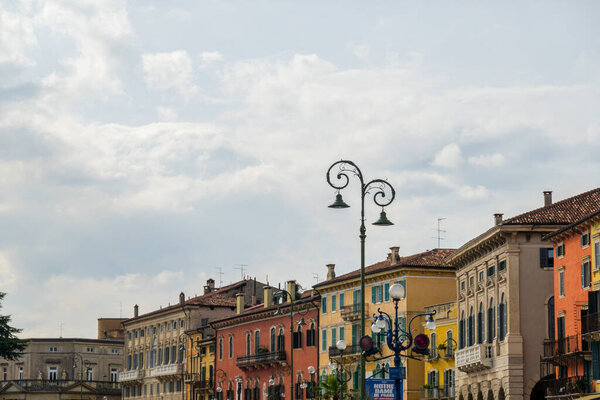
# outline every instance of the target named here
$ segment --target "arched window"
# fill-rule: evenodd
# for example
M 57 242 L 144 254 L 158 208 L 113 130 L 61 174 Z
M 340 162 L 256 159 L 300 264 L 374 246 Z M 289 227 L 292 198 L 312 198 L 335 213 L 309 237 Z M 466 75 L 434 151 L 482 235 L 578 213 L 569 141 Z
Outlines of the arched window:
M 467 327 L 468 335 L 468 346 L 473 346 L 475 341 L 474 322 L 474 311 L 472 306 L 471 306 L 469 314 Z
M 446 349 L 445 351 L 448 358 L 453 356 L 453 351 L 455 346 L 455 342 L 453 339 L 453 331 L 449 329 L 446 333 L 446 340 L 445 345 L 446 343 Z
M 284 330 L 285 329 L 281 328 L 280 327 L 279 332 L 277 339 L 277 349 L 278 351 L 282 351 L 285 350 Z
M 481 345 L 484 341 L 484 332 L 485 316 L 484 307 L 482 302 L 480 302 L 477 317 L 477 343 Z
M 461 316 L 461 318 L 459 322 L 459 349 L 463 349 L 465 346 L 465 315 L 464 311 L 462 311 Z
M 158 339 L 154 338 L 152 347 L 150 355 L 150 368 L 152 368 L 155 366 L 156 360 L 157 344 L 157 340 Z
M 218 349 L 218 356 L 221 361 L 223 358 L 223 337 L 219 338 Z
M 500 302 L 498 306 L 498 340 L 503 341 L 506 334 L 507 328 L 507 321 L 506 302 L 505 295 L 506 294 L 502 293 Z
M 306 346 L 315 346 L 316 344 L 316 332 L 315 325 L 312 321 L 309 326 L 310 326 L 306 334 Z M 342 333 L 343 328 L 339 329 Z
M 255 331 L 255 341 L 254 346 L 255 354 L 258 354 L 260 346 L 260 331 L 256 330 L 258 331 Z
M 233 358 L 233 337 L 231 334 L 228 339 L 229 349 L 229 358 Z
M 494 302 L 493 298 L 491 298 L 489 303 L 488 314 L 487 328 L 488 334 L 488 343 L 492 344 L 495 334 L 495 309 Z
M 432 358 L 436 358 L 438 354 L 437 343 L 437 336 L 435 332 L 432 332 L 430 335 L 430 357 Z
M 251 333 L 249 332 L 247 333 L 246 342 L 246 355 L 248 355 L 248 357 L 251 353 Z
M 548 301 L 547 309 L 548 313 L 548 337 L 551 341 L 555 339 L 555 315 L 554 296 L 552 296 Z
M 276 330 L 273 326 L 270 331 L 270 351 L 272 352 L 276 351 Z
M 384 371 L 382 373 L 382 378 L 386 378 L 386 376 L 389 377 L 390 364 L 388 363 L 386 363 L 384 367 Z

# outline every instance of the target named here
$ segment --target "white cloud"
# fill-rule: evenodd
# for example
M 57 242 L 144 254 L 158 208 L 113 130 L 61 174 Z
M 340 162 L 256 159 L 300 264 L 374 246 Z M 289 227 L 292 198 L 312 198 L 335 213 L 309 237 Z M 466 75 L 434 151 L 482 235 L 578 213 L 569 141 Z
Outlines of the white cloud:
M 452 143 L 447 145 L 438 152 L 435 155 L 432 165 L 441 167 L 450 168 L 454 168 L 460 165 L 463 161 L 463 160 L 460 148 L 456 143 Z
M 354 55 L 358 58 L 363 61 L 367 61 L 369 59 L 370 53 L 370 47 L 366 44 L 357 44 L 351 47 Z
M 156 109 L 158 117 L 161 121 L 176 121 L 178 118 L 178 113 L 176 109 L 174 108 L 164 107 L 160 106 Z
M 17 283 L 17 279 L 18 277 L 17 272 L 10 262 L 7 256 L 4 252 L 0 252 L 0 291 L 4 291 L 11 290 L 13 286 Z
M 192 74 L 193 70 L 192 65 L 192 60 L 187 52 L 181 50 L 168 53 L 155 53 L 142 55 L 142 62 L 147 86 L 152 89 L 161 90 L 176 90 L 187 99 L 191 98 L 199 89 L 192 82 Z
M 31 18 L 25 15 L 10 12 L 4 9 L 0 2 L 0 64 L 5 63 L 10 63 L 21 66 L 31 66 L 35 63 L 26 55 L 28 48 L 37 45 L 37 39 L 35 35 Z
M 223 56 L 220 52 L 216 51 L 211 51 L 213 52 L 204 52 L 200 54 L 200 56 L 201 60 L 205 63 L 211 63 L 221 61 L 223 60 Z
M 469 157 L 468 160 L 469 163 L 476 166 L 491 167 L 495 167 L 502 166 L 505 161 L 504 155 L 499 153 L 494 153 L 496 154 L 473 156 Z

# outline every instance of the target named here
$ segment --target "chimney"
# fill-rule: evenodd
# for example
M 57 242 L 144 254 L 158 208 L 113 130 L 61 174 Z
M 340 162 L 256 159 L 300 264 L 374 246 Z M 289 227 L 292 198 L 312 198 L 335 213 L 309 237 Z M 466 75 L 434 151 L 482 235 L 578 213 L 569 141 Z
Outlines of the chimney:
M 327 274 L 327 280 L 330 280 L 336 277 L 335 270 L 335 264 L 327 264 L 328 271 Z
M 264 286 L 263 291 L 264 289 L 264 300 L 263 298 L 264 306 L 265 308 L 269 307 L 274 304 L 273 303 L 273 289 L 272 287 L 267 285 L 268 286 Z
M 138 317 L 139 315 L 139 307 L 136 303 L 134 306 L 134 317 Z
M 544 198 L 544 207 L 546 207 L 550 205 L 552 205 L 552 191 L 545 191 L 543 192 Z
M 257 287 L 256 276 L 253 280 L 253 289 L 251 299 L 251 303 L 253 306 L 257 304 L 256 287 Z
M 179 303 L 182 307 L 185 303 L 185 296 L 183 292 L 181 292 L 179 296 Z
M 399 248 L 401 247 L 395 246 L 394 247 L 390 247 L 391 252 L 390 263 L 391 265 L 395 265 L 399 263 Z
M 293 301 L 297 300 L 296 295 L 296 291 L 297 285 L 295 280 L 291 280 L 286 282 L 286 289 L 290 294 L 292 298 Z
M 494 222 L 496 226 L 501 224 L 503 220 L 503 214 L 501 213 L 495 213 L 494 216 Z
M 236 313 L 238 314 L 242 313 L 244 309 L 244 305 L 245 295 L 244 293 L 237 293 L 236 296 Z

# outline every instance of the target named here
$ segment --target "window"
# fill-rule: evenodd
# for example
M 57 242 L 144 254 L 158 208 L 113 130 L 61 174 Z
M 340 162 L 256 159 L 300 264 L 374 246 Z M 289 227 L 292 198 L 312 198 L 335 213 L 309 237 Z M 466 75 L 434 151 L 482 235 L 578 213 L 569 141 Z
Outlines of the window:
M 23 379 L 23 367 L 19 367 L 18 370 L 18 379 L 21 380 Z
M 494 265 L 492 265 L 487 267 L 487 277 L 490 277 L 494 275 L 495 273 L 495 269 Z
M 86 350 L 88 353 L 94 353 L 95 351 L 96 350 L 92 347 L 87 347 Z
M 314 323 L 310 323 L 309 328 L 307 331 L 306 336 L 306 345 L 309 346 L 316 346 L 316 339 L 315 341 L 316 333 L 315 325 Z
M 597 269 L 600 268 L 600 242 L 594 242 L 594 257 L 595 263 L 594 267 Z
M 337 328 L 333 327 L 332 329 L 331 327 L 331 340 L 332 346 L 336 346 L 337 342 Z
M 506 300 L 504 292 L 501 297 L 501 300 L 498 306 L 498 340 L 500 341 L 504 340 L 504 338 L 507 332 L 507 317 Z
M 499 270 L 497 271 L 504 271 L 506 268 L 506 260 L 501 260 L 503 261 L 499 261 L 497 269 Z
M 219 360 L 222 360 L 223 358 L 223 337 L 219 338 L 218 347 L 218 356 Z
M 461 319 L 460 319 L 458 328 L 459 330 L 458 337 L 459 335 L 459 339 L 458 346 L 459 344 L 459 349 L 463 349 L 465 346 L 465 314 L 463 310 L 461 314 Z
M 453 391 L 449 390 L 455 386 L 455 372 L 453 369 L 449 369 L 444 371 L 444 386 L 446 393 L 451 392 Z
M 335 294 L 331 296 L 331 310 L 332 312 L 336 312 L 337 310 L 337 294 L 336 296 Z
M 446 357 L 452 357 L 453 355 L 454 342 L 453 337 L 453 332 L 450 330 L 446 332 L 446 348 L 445 353 L 446 351 Z
M 339 304 L 340 310 L 343 309 L 345 302 L 345 295 L 344 293 L 340 293 L 339 296 Z
M 285 350 L 285 344 L 284 329 L 280 327 L 279 332 L 277 339 L 277 349 L 278 351 L 282 351 Z
M 470 287 L 473 287 L 474 285 L 474 276 L 471 276 L 469 279 L 469 283 Z
M 50 366 L 52 367 L 48 367 L 48 380 L 57 380 L 57 375 L 58 377 L 57 371 L 57 367 L 55 366 Z
M 439 380 L 438 371 L 435 369 L 428 371 L 427 376 L 427 383 L 431 389 L 436 389 L 438 388 Z
M 115 368 L 111 368 L 110 371 L 110 381 L 113 382 L 117 382 L 118 378 L 118 370 Z
M 372 286 L 372 302 L 373 304 L 377 303 L 381 303 L 383 300 L 383 285 Z
M 339 329 L 339 339 L 341 340 L 345 340 L 345 330 L 344 326 L 340 326 Z
M 255 354 L 258 354 L 260 346 L 260 331 L 255 331 L 255 344 L 254 346 Z
M 589 231 L 587 231 L 581 235 L 581 247 L 584 247 L 589 246 L 590 242 L 590 236 Z
M 556 248 L 556 253 L 557 257 L 561 258 L 564 257 L 565 253 L 565 250 L 564 243 L 560 243 Z
M 384 284 L 384 290 L 383 288 L 384 294 L 383 292 L 384 297 L 384 301 L 386 301 L 386 302 L 390 300 L 390 295 L 389 293 L 390 283 L 388 282 Z
M 233 357 L 233 337 L 231 334 L 228 338 L 228 357 L 231 358 Z
M 481 345 L 484 341 L 484 309 L 483 304 L 484 303 L 480 302 L 479 307 L 479 309 L 477 317 L 477 343 Z
M 430 357 L 432 358 L 436 358 L 437 356 L 437 336 L 435 332 L 432 332 L 430 335 Z
M 582 288 L 588 288 L 591 284 L 591 265 L 590 261 L 586 261 L 581 264 L 581 282 Z
M 138 330 L 135 330 L 134 333 L 134 338 L 138 338 L 139 335 Z
M 553 248 L 540 248 L 540 267 L 543 268 L 553 268 L 554 264 Z
M 130 330 L 129 332 L 128 330 L 127 335 L 128 340 L 131 340 L 132 339 L 132 335 Z
M 248 357 L 251 353 L 251 334 L 249 331 L 246 336 L 246 354 Z M 230 346 L 232 346 L 231 341 L 231 336 L 230 339 Z M 231 359 L 231 354 L 230 357 Z
M 565 295 L 565 282 L 564 267 L 560 267 L 562 268 L 559 271 L 559 297 L 564 297 Z
M 184 319 L 181 319 L 180 322 L 179 326 L 181 327 L 179 328 L 184 328 L 185 324 L 185 323 Z
M 326 329 L 322 329 L 321 332 L 321 351 L 327 351 L 327 331 Z
M 276 330 L 273 326 L 270 331 L 270 351 L 272 352 L 276 351 Z
M 157 331 L 155 326 L 153 326 L 152 329 L 152 334 L 155 335 L 156 335 Z
M 490 301 L 488 311 L 488 321 L 487 325 L 488 329 L 487 328 L 488 334 L 488 343 L 492 343 L 495 336 L 495 309 L 493 297 Z
M 484 271 L 480 271 L 479 274 L 479 279 L 478 277 L 479 282 L 485 281 L 484 280 Z
M 322 300 L 321 309 L 322 314 L 326 314 L 327 312 L 327 297 L 325 296 L 320 300 Z
M 474 320 L 474 311 L 472 306 L 470 310 L 469 316 L 467 322 L 467 346 L 473 346 L 475 341 Z
M 551 341 L 555 339 L 555 318 L 554 301 L 554 297 L 551 297 L 548 302 L 547 308 L 548 316 L 548 337 Z
M 89 367 L 86 370 L 86 377 L 87 381 L 93 381 L 93 369 Z
M 460 285 L 461 287 L 461 291 L 465 291 L 465 281 L 462 281 Z
M 119 354 L 119 349 L 116 348 L 112 348 L 111 350 L 111 354 Z
M 5 381 L 7 380 L 7 367 L 3 367 L 2 376 L 2 380 Z
M 294 349 L 303 347 L 302 346 L 302 326 L 297 326 L 296 332 L 293 333 L 293 347 Z

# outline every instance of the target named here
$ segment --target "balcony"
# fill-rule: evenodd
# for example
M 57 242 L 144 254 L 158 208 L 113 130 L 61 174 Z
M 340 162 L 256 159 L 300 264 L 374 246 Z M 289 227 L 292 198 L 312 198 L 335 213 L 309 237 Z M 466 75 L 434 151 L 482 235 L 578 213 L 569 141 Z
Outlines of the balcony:
M 282 350 L 273 352 L 261 353 L 252 355 L 237 357 L 236 361 L 236 365 L 240 368 L 247 368 L 245 369 L 268 367 L 272 365 L 284 365 L 286 361 L 286 352 Z
M 544 388 L 548 398 L 549 397 L 557 396 L 555 397 L 574 398 L 579 397 L 579 395 L 588 392 L 590 388 L 589 382 L 587 382 L 585 376 L 575 376 L 571 377 L 554 379 L 543 381 Z
M 492 367 L 493 348 L 492 345 L 486 344 L 480 344 L 472 346 L 459 350 L 455 351 L 455 364 L 458 369 L 463 372 L 471 372 L 484 370 Z
M 184 377 L 185 382 L 191 384 L 195 388 L 200 390 L 204 390 L 213 388 L 213 381 L 201 377 L 201 374 L 197 373 L 189 373 L 185 375 L 185 379 Z
M 445 386 L 437 388 L 427 388 L 421 389 L 421 399 L 450 399 L 455 397 L 455 387 L 443 387 Z
M 562 365 L 567 359 L 580 356 L 586 358 L 591 358 L 591 352 L 586 341 L 582 341 L 581 335 L 574 335 L 565 338 L 554 340 L 544 340 L 544 351 L 542 359 L 545 360 L 550 360 L 558 365 Z
M 131 381 L 140 380 L 142 379 L 144 375 L 144 371 L 142 370 L 130 370 L 132 371 L 128 371 L 120 372 L 118 375 L 118 382 L 124 382 Z
M 28 392 L 53 392 L 52 398 L 55 398 L 56 394 L 54 393 L 67 392 L 72 390 L 73 386 L 82 383 L 91 387 L 97 390 L 99 395 L 121 395 L 121 385 L 119 382 L 105 381 L 55 380 L 14 380 L 12 381 L 4 381 L 1 383 L 6 384 L 12 382 L 18 385 Z
M 361 354 L 362 350 L 358 344 L 353 344 L 351 345 L 347 345 L 346 349 L 342 350 L 344 351 L 339 350 L 336 346 L 330 346 L 329 349 L 329 357 L 337 357 L 342 355 L 346 356 L 359 355 Z
M 170 364 L 158 366 L 150 369 L 149 374 L 150 377 L 156 377 L 158 378 L 171 376 L 176 375 L 182 375 L 182 367 L 183 367 L 182 363 L 173 363 L 175 364 Z
M 585 340 L 596 341 L 600 341 L 600 313 L 592 313 L 587 315 L 581 320 L 582 328 L 582 335 Z
M 340 307 L 341 316 L 344 321 L 349 322 L 360 320 L 361 316 L 360 309 L 360 304 L 352 304 L 346 305 Z M 365 310 L 368 310 L 368 303 L 365 303 Z M 368 318 L 368 313 L 369 312 L 365 311 L 365 318 Z

